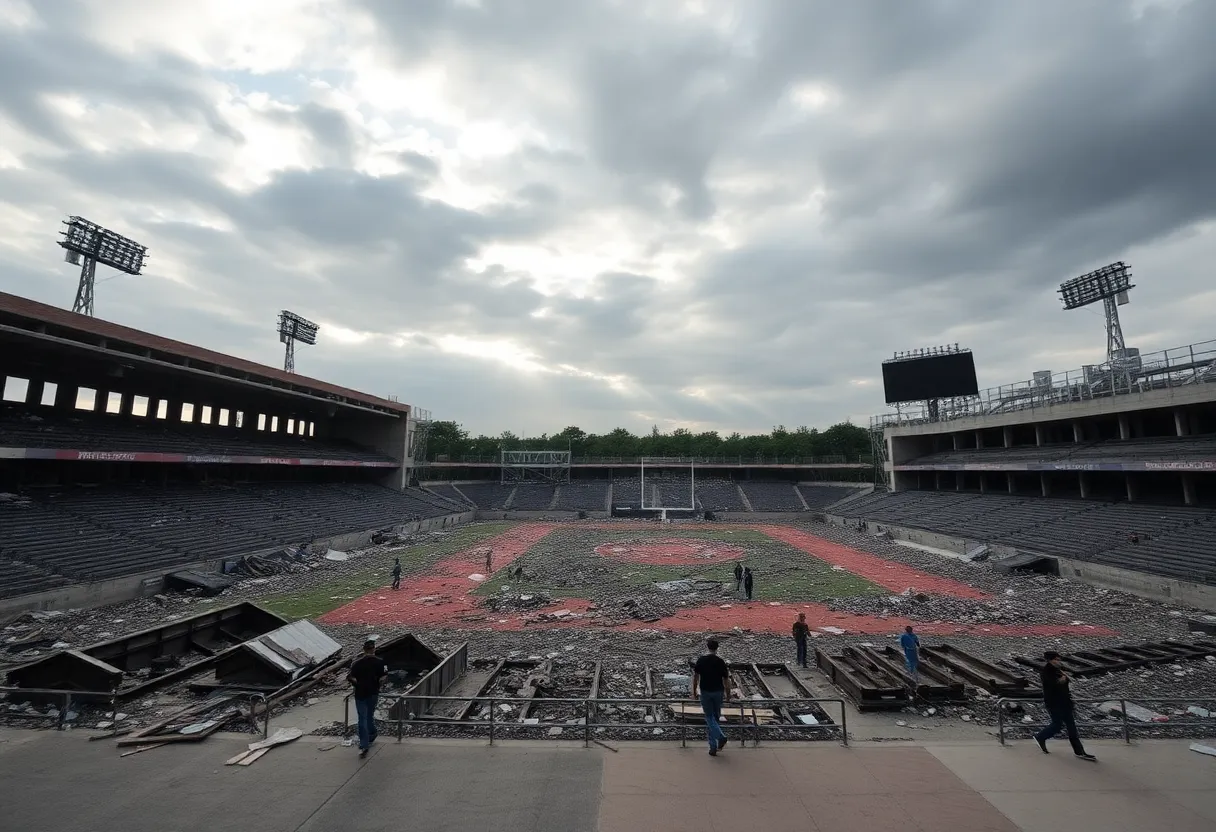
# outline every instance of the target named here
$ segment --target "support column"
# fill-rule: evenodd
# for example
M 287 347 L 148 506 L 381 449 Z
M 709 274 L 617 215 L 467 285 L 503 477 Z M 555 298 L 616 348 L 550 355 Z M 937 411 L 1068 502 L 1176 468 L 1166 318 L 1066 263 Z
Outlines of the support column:
M 1047 472 L 1041 472 L 1040 477 L 1041 497 L 1049 497 L 1051 494 L 1050 481 Z
M 953 450 L 957 451 L 962 449 L 960 441 L 960 434 L 954 433 L 951 435 Z
M 984 449 L 984 442 L 983 433 L 980 429 L 975 432 L 975 447 L 978 449 Z
M 1010 425 L 1003 428 L 1003 446 L 1010 449 L 1013 445 L 1013 429 Z
M 131 416 L 133 406 L 134 394 L 127 392 L 121 393 L 121 399 L 120 414 L 124 416 Z
M 1176 436 L 1182 437 L 1188 435 L 1188 431 L 1189 425 L 1186 413 L 1180 407 L 1173 411 L 1176 432 Z
M 1072 424 L 1074 442 L 1081 443 L 1084 441 L 1084 431 L 1080 421 L 1074 421 Z
M 987 474 L 984 472 L 979 472 L 979 482 L 980 490 L 979 488 L 981 494 L 986 493 L 987 489 Z
M 1086 472 L 1079 472 L 1079 483 L 1080 497 L 1087 500 L 1090 496 L 1091 491 L 1090 484 L 1090 475 Z
M 1042 424 L 1037 424 L 1034 426 L 1035 432 L 1035 442 L 1036 446 L 1042 446 L 1044 443 L 1044 429 Z
M 1197 505 L 1197 498 L 1194 475 L 1189 473 L 1185 473 L 1181 475 L 1183 492 L 1184 503 L 1189 506 L 1193 506 Z
M 964 486 L 964 472 L 955 472 L 955 491 L 962 491 Z
M 1015 476 L 1011 471 L 1006 474 L 1007 482 L 1007 489 L 1009 494 L 1013 494 L 1016 493 Z
M 29 379 L 25 400 L 25 403 L 30 406 L 36 406 L 40 405 L 44 388 L 44 382 L 40 380 Z
M 1131 473 L 1125 473 L 1125 479 L 1127 498 L 1128 502 L 1135 502 L 1139 500 L 1140 492 L 1138 479 Z
M 1119 439 L 1125 441 L 1131 439 L 1131 430 L 1130 419 L 1126 413 L 1118 414 Z

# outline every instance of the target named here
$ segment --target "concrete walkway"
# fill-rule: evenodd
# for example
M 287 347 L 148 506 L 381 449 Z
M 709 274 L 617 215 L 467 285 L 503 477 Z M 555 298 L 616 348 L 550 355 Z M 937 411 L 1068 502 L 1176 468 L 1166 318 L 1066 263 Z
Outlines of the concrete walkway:
M 1209 832 L 1216 827 L 1216 759 L 1189 751 L 1185 742 L 1091 743 L 1099 764 L 1075 760 L 1062 742 L 1046 757 L 1030 742 L 1002 748 L 995 743 L 861 744 L 853 747 L 768 744 L 758 749 L 730 746 L 714 759 L 699 745 L 684 749 L 671 744 L 616 744 L 618 752 L 563 743 L 515 742 L 488 747 L 483 743 L 416 740 L 400 744 L 381 741 L 365 762 L 335 740 L 310 737 L 274 750 L 251 767 L 224 767 L 224 761 L 244 748 L 250 737 L 218 734 L 202 743 L 167 746 L 122 759 L 111 741 L 89 742 L 84 732 L 4 731 L 0 733 L 0 829 L 57 831 L 118 828 L 130 832 L 200 832 L 233 827 L 243 832 L 416 829 L 471 832 L 656 832 L 732 830 L 856 832 L 875 830 L 1068 832 L 1154 830 Z

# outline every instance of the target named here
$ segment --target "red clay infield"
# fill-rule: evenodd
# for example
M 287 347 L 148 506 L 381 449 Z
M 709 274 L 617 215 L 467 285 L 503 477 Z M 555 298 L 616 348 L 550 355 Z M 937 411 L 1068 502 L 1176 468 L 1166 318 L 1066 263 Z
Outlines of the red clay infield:
M 587 599 L 563 599 L 543 610 L 547 620 L 539 620 L 537 611 L 499 614 L 480 606 L 481 597 L 471 594 L 479 584 L 468 576 L 484 572 L 484 548 L 492 546 L 495 570 L 504 568 L 559 526 L 547 523 L 526 523 L 437 563 L 427 575 L 403 580 L 401 590 L 379 589 L 326 614 L 319 620 L 328 624 L 388 625 L 503 630 L 603 627 Z M 755 632 L 787 634 L 798 612 L 804 612 L 815 636 L 837 631 L 871 635 L 894 634 L 910 623 L 925 635 L 980 635 L 1018 637 L 1044 637 L 1062 635 L 1115 635 L 1110 629 L 1091 625 L 970 625 L 853 615 L 831 611 L 821 604 L 796 602 L 731 602 L 684 608 L 656 623 L 631 621 L 611 629 L 686 632 L 727 631 L 737 626 Z M 923 592 L 975 599 L 987 597 L 975 588 L 842 546 L 790 527 L 760 526 L 759 530 L 810 555 L 847 570 L 895 592 L 911 587 Z M 639 560 L 643 557 L 693 557 L 699 544 L 709 545 L 716 552 L 727 552 L 738 547 L 706 541 L 662 539 L 637 546 L 621 560 L 646 563 L 685 563 L 681 561 Z M 717 562 L 716 554 L 712 560 L 695 560 L 691 563 Z M 653 530 L 653 525 L 640 524 L 637 528 Z M 629 544 L 602 544 L 599 549 Z M 621 531 L 620 524 L 603 527 Z M 548 617 L 565 610 L 558 620 Z M 720 560 L 734 559 L 735 551 Z

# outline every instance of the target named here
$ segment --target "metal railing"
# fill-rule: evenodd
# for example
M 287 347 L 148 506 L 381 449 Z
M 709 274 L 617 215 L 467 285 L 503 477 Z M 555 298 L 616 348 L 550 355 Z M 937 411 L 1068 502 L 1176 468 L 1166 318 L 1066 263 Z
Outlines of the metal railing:
M 841 454 L 820 456 L 776 455 L 756 455 L 716 456 L 689 456 L 672 458 L 671 466 L 694 464 L 703 466 L 718 465 L 732 466 L 789 464 L 796 465 L 850 465 L 867 466 L 872 464 L 872 459 L 869 455 L 853 454 Z M 419 463 L 421 467 L 440 466 L 458 466 L 462 464 L 472 464 L 501 466 L 502 462 L 498 455 L 458 455 L 441 461 L 434 459 Z M 642 455 L 636 456 L 613 456 L 573 457 L 571 467 L 616 465 L 629 466 L 640 466 Z
M 107 692 L 17 687 L 8 687 L 0 686 L 0 697 L 13 702 L 12 694 L 17 694 L 21 697 L 31 697 L 39 699 L 61 699 L 61 705 L 58 709 L 58 717 L 53 717 L 45 713 L 27 713 L 19 711 L 5 711 L 4 716 L 11 718 L 44 720 L 49 719 L 57 719 L 57 730 L 64 730 L 72 720 L 68 719 L 74 701 L 81 704 L 103 702 L 108 702 L 111 710 L 111 722 L 113 730 L 117 730 L 118 691 Z
M 498 696 L 423 696 L 399 694 L 379 698 L 393 702 L 398 714 L 397 718 L 383 721 L 395 724 L 397 742 L 403 741 L 405 725 L 459 726 L 487 730 L 490 745 L 508 729 L 513 731 L 545 728 L 580 729 L 585 747 L 595 741 L 594 730 L 599 728 L 637 731 L 678 730 L 682 747 L 686 747 L 689 734 L 689 720 L 670 722 L 647 722 L 601 721 L 599 717 L 602 706 L 669 707 L 676 704 L 699 704 L 691 699 L 633 698 L 541 698 Z M 739 728 L 739 743 L 745 746 L 749 733 L 756 747 L 765 732 L 783 731 L 825 736 L 838 733 L 841 745 L 848 746 L 847 707 L 844 698 L 790 698 L 786 699 L 737 699 L 724 704 L 722 714 L 733 719 L 737 711 L 739 722 L 724 723 L 724 730 Z M 755 708 L 804 708 L 813 704 L 820 708 L 826 703 L 840 709 L 840 722 L 815 725 L 788 723 L 762 724 L 755 714 Z M 405 699 L 438 702 L 483 703 L 488 706 L 487 719 L 461 720 L 423 716 L 407 717 L 401 704 Z M 518 720 L 506 721 L 499 716 L 499 704 L 522 705 L 527 703 L 533 708 L 553 705 L 582 706 L 583 717 L 575 724 L 555 722 L 526 723 Z M 344 737 L 351 736 L 350 705 L 354 694 L 348 694 L 344 699 Z M 699 724 L 693 724 L 694 738 L 704 734 Z
M 1152 705 L 1179 705 L 1216 704 L 1216 696 L 1200 696 L 1185 698 L 1148 698 L 1138 697 L 1110 697 L 1074 699 L 1075 704 L 1098 704 L 1112 702 L 1120 704 L 1119 722 L 1112 725 L 1110 721 L 1094 722 L 1075 722 L 1078 732 L 1085 729 L 1121 730 L 1124 741 L 1130 744 L 1133 731 L 1148 729 L 1203 727 L 1216 730 L 1216 718 L 1179 720 L 1171 716 L 1164 722 L 1142 722 L 1129 719 L 1127 709 L 1128 703 L 1144 707 Z M 1046 711 L 1042 698 L 1003 697 L 997 700 L 998 716 L 998 740 L 1001 745 L 1006 745 L 1006 703 L 1035 705 Z M 1020 724 L 1016 727 L 1030 731 L 1031 725 Z M 1044 727 L 1038 724 L 1034 730 Z M 1049 716 L 1045 715 L 1044 720 L 1050 720 Z
M 955 419 L 1047 407 L 1062 404 L 1216 381 L 1216 341 L 1209 341 L 1138 356 L 1115 367 L 1096 365 L 1052 374 L 1038 379 L 997 386 L 981 390 L 977 395 L 939 401 L 933 414 L 926 402 L 914 402 L 901 405 L 897 413 L 885 413 L 871 418 L 871 428 L 930 422 L 943 422 Z

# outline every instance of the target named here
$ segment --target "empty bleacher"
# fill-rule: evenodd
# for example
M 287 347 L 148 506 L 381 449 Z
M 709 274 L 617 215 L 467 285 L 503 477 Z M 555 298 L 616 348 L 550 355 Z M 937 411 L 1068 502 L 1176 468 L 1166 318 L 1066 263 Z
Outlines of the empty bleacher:
M 559 486 L 555 509 L 566 511 L 603 511 L 607 509 L 607 504 L 609 485 L 607 481 L 573 481 Z
M 463 507 L 469 507 L 474 505 L 471 500 L 462 493 L 457 486 L 449 484 L 432 484 L 425 486 L 427 490 L 437 495 Z
M 0 598 L 13 597 L 55 588 L 66 585 L 69 581 L 61 576 L 55 575 L 35 565 L 0 558 Z
M 824 508 L 840 501 L 857 492 L 858 488 L 847 486 L 835 486 L 802 484 L 797 486 L 797 490 L 800 492 L 807 507 L 813 510 Z
M 25 563 L 47 575 L 87 582 L 177 567 L 182 564 L 239 555 L 451 513 L 460 509 L 445 499 L 414 489 L 401 492 L 368 483 L 288 483 L 267 485 L 150 487 L 146 486 L 99 487 L 52 490 L 0 502 L 0 561 Z
M 710 511 L 746 511 L 747 509 L 739 492 L 738 484 L 729 480 L 698 479 L 696 486 L 698 503 L 702 509 Z
M 515 490 L 515 486 L 495 483 L 468 483 L 460 486 L 460 491 L 478 508 L 488 510 L 502 510 L 507 507 L 507 503 Z
M 922 529 L 1052 555 L 1208 583 L 1216 583 L 1216 510 L 1205 508 L 989 494 L 920 491 L 871 494 L 843 505 L 838 512 L 841 516 Z
M 548 509 L 553 501 L 555 487 L 551 485 L 539 484 L 518 484 L 515 489 L 514 497 L 511 504 L 512 509 L 524 511 L 542 511 Z
M 759 512 L 768 511 L 789 512 L 805 510 L 793 483 L 763 482 L 742 482 L 741 486 L 753 511 Z

